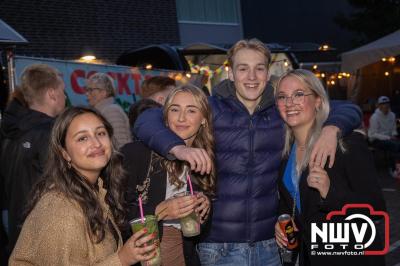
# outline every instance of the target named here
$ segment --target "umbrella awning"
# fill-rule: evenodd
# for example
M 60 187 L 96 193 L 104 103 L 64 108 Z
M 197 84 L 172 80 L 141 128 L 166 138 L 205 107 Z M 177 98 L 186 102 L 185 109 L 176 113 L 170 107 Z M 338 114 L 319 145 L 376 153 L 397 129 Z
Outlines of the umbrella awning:
M 0 45 L 5 44 L 27 44 L 28 42 L 25 38 L 16 31 L 6 23 L 2 20 L 0 18 Z
M 400 30 L 392 33 L 377 40 L 355 49 L 341 54 L 342 62 L 342 71 L 347 72 L 353 72 L 360 68 L 373 63 L 377 62 L 384 57 L 395 56 L 400 54 Z

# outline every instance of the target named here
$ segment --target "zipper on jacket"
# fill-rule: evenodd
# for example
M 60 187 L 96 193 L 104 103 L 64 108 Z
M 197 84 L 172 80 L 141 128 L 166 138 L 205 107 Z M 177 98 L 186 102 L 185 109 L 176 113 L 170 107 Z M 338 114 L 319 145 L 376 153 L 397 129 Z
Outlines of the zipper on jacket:
M 254 116 L 250 114 L 249 135 L 249 151 L 248 174 L 249 179 L 248 177 L 249 182 L 247 184 L 247 189 L 246 194 L 247 192 L 246 215 L 246 224 L 249 226 L 246 226 L 247 230 L 247 242 L 252 242 L 251 237 L 252 226 L 250 222 L 250 213 L 249 215 L 250 210 L 251 192 L 252 182 L 253 176 L 252 167 L 254 151 L 253 145 L 254 139 L 254 123 L 253 125 Z

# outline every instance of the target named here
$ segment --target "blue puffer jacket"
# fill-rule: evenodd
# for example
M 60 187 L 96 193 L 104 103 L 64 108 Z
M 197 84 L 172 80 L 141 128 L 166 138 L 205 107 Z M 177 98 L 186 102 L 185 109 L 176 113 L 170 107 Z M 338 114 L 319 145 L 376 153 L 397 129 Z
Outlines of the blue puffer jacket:
M 278 173 L 284 141 L 284 130 L 283 123 L 274 104 L 273 90 L 270 86 L 265 89 L 262 99 L 254 114 L 250 115 L 244 105 L 236 98 L 235 89 L 232 82 L 226 80 L 214 89 L 214 96 L 209 98 L 213 113 L 215 143 L 216 144 L 217 191 L 215 200 L 213 202 L 213 213 L 210 230 L 203 241 L 210 242 L 254 242 L 274 238 L 274 228 L 277 218 L 278 198 L 277 183 Z M 154 150 L 166 155 L 170 149 L 178 144 L 183 144 L 182 140 L 163 126 L 162 117 L 160 110 L 149 110 L 139 117 L 135 125 L 135 134 Z M 340 110 L 330 117 L 331 124 L 335 124 L 345 132 L 350 131 L 345 129 L 355 128 L 361 122 L 361 114 L 356 106 L 351 104 L 342 104 Z

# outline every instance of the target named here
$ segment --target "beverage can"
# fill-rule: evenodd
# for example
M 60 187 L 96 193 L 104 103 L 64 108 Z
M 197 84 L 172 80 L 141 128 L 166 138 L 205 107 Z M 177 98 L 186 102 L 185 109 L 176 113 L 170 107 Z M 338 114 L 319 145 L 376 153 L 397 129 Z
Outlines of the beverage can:
M 287 248 L 290 250 L 296 248 L 298 244 L 292 220 L 291 221 L 291 216 L 287 214 L 283 214 L 278 217 L 278 222 L 282 231 L 283 231 L 286 236 L 288 240 Z

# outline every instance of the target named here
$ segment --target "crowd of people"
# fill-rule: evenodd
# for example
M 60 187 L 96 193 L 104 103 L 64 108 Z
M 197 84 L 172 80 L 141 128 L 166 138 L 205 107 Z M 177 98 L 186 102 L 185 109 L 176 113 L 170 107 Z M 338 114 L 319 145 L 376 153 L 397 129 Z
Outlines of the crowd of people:
M 277 224 L 279 214 L 289 214 L 297 231 L 298 246 L 296 250 L 298 257 L 287 263 L 305 265 L 337 265 L 349 257 L 314 256 L 310 254 L 310 223 L 323 221 L 328 212 L 341 209 L 346 203 L 366 203 L 378 210 L 385 210 L 385 204 L 377 180 L 377 175 L 363 135 L 353 131 L 360 126 L 362 118 L 360 109 L 352 103 L 330 101 L 321 82 L 308 70 L 291 70 L 273 83 L 269 81 L 270 50 L 256 39 L 238 41 L 227 53 L 229 65 L 228 78 L 213 88 L 212 96 L 207 97 L 202 89 L 189 84 L 178 86 L 169 77 L 152 77 L 142 84 L 142 100 L 132 105 L 127 116 L 115 100 L 115 90 L 112 79 L 107 74 L 97 73 L 88 78 L 86 88 L 89 107 L 65 107 L 64 83 L 57 70 L 47 65 L 32 65 L 24 70 L 19 87 L 12 97 L 1 121 L 0 173 L 1 183 L 2 231 L 3 258 L 9 258 L 9 265 L 132 265 L 139 262 L 154 262 L 155 256 L 161 255 L 162 265 L 282 265 L 281 253 L 287 246 L 287 237 Z M 148 228 L 133 232 L 128 222 L 136 218 L 143 218 L 153 214 L 158 222 L 159 235 L 147 232 Z M 194 212 L 201 226 L 199 236 L 184 236 L 181 220 Z M 352 256 L 353 265 L 384 265 L 383 255 L 365 261 L 366 256 Z M 380 247 L 380 239 L 376 237 L 373 247 Z

